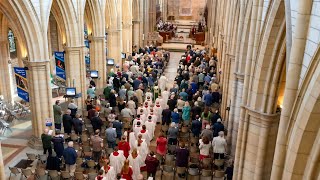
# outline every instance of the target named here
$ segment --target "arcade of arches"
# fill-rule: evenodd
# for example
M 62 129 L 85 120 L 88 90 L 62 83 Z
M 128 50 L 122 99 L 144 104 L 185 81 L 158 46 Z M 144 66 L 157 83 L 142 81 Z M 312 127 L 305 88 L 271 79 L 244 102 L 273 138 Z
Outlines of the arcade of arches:
M 203 0 L 204 7 L 199 7 L 196 0 L 164 0 L 0 0 L 0 94 L 5 102 L 17 102 L 17 89 L 13 67 L 25 67 L 26 77 L 24 85 L 29 94 L 29 105 L 31 117 L 31 135 L 27 142 L 29 146 L 23 149 L 17 139 L 16 145 L 0 147 L 0 179 L 8 179 L 9 173 L 2 151 L 15 151 L 15 155 L 26 151 L 40 153 L 37 149 L 42 148 L 41 135 L 46 127 L 46 121 L 53 118 L 53 104 L 56 98 L 60 97 L 58 86 L 52 85 L 52 76 L 57 76 L 55 52 L 63 52 L 64 56 L 63 68 L 65 72 L 65 86 L 74 87 L 83 95 L 76 100 L 79 109 L 84 109 L 88 83 L 86 69 L 97 70 L 100 77 L 94 80 L 98 91 L 106 87 L 107 73 L 112 70 L 105 59 L 114 59 L 113 71 L 123 67 L 122 53 L 131 54 L 135 47 L 143 47 L 155 43 L 147 38 L 148 34 L 154 32 L 160 18 L 164 22 L 187 21 L 199 21 L 203 15 L 205 23 L 205 39 L 201 44 L 209 55 L 217 58 L 217 77 L 222 95 L 220 111 L 226 129 L 227 153 L 234 161 L 233 179 L 270 179 L 274 180 L 289 179 L 320 179 L 320 52 L 319 48 L 320 38 L 320 2 L 316 0 Z M 161 42 L 159 47 L 170 51 L 172 49 L 161 46 Z M 4 134 L 1 138 L 3 143 L 6 139 Z M 180 61 L 171 57 L 170 61 Z M 187 17 L 182 13 L 191 13 Z M 170 71 L 173 77 L 177 74 Z

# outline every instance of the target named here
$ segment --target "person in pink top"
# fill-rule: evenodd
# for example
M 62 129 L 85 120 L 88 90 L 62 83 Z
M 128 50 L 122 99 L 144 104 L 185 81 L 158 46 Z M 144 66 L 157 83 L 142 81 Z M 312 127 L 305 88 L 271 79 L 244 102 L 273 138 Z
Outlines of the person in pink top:
M 157 146 L 156 149 L 157 153 L 163 156 L 166 154 L 167 148 L 167 140 L 164 136 L 162 132 L 160 132 L 159 136 L 156 141 Z

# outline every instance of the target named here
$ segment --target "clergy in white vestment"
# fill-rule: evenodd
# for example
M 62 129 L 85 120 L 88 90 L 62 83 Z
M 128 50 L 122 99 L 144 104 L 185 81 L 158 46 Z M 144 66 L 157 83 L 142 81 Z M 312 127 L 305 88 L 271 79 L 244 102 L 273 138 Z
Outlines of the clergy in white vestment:
M 137 125 L 137 122 L 140 122 L 141 125 L 144 125 L 145 123 L 145 121 L 141 119 L 141 115 L 137 115 L 137 116 L 133 121 L 133 125 L 132 123 L 133 126 Z
M 145 125 L 143 125 L 142 127 L 142 131 L 141 129 L 139 133 L 140 134 L 142 135 L 142 139 L 145 139 L 148 146 L 150 145 L 151 138 L 150 138 L 148 130 L 147 130 Z
M 133 174 L 132 179 L 134 180 L 138 180 L 138 176 L 140 175 L 140 168 L 143 166 L 144 162 L 143 163 L 142 158 L 138 153 L 138 152 L 136 148 L 134 148 L 128 158 L 130 166 L 132 166 L 133 172 Z
M 152 117 L 152 121 L 156 124 L 158 121 L 158 117 L 154 112 L 152 108 L 151 110 L 147 117 L 151 116 Z
M 165 107 L 165 104 L 166 106 L 170 95 L 170 92 L 166 90 L 168 89 L 166 87 L 165 91 L 162 91 L 161 94 L 163 100 L 162 105 L 162 107 Z
M 161 122 L 160 121 L 162 118 L 162 113 L 163 109 L 160 102 L 156 102 L 156 104 L 154 108 L 152 109 L 154 109 L 154 113 L 157 117 L 157 122 Z
M 115 147 L 114 150 L 114 152 L 110 154 L 110 165 L 114 167 L 116 174 L 120 173 L 124 163 L 125 159 L 126 159 L 123 153 L 123 151 L 118 151 L 118 147 Z
M 127 142 L 129 142 L 130 149 L 130 153 L 135 147 L 136 149 L 135 144 L 135 143 L 137 139 L 135 135 L 135 132 L 131 130 L 127 131 L 125 131 L 124 134 L 124 136 L 128 137 L 127 138 Z
M 168 82 L 168 79 L 165 77 L 164 72 L 159 79 L 158 81 L 158 85 L 162 92 L 163 91 L 164 91 Z
M 148 132 L 150 139 L 151 140 L 153 139 L 154 135 L 155 128 L 156 124 L 153 122 L 152 117 L 153 116 L 149 116 L 148 119 L 149 120 L 145 122 L 146 129 Z
M 139 134 L 142 129 L 142 126 L 140 122 L 136 122 L 138 123 L 134 126 L 133 127 L 133 131 L 136 137 L 137 138 Z
M 163 108 L 163 99 L 161 95 L 159 95 L 159 96 L 155 101 L 156 106 L 158 104 L 160 104 Z
M 136 140 L 136 145 L 138 152 L 139 155 L 141 156 L 143 163 L 142 167 L 145 166 L 145 160 L 149 152 L 149 148 L 147 144 L 145 139 L 142 139 L 142 135 L 140 134 L 138 137 L 137 142 Z
M 109 162 L 110 164 L 110 161 L 109 160 L 105 160 L 105 165 L 101 167 L 101 171 L 102 170 L 104 171 L 103 176 L 106 177 L 107 180 L 112 179 L 116 179 L 116 173 L 114 167 L 110 166 Z
M 137 115 L 139 115 L 144 114 L 144 110 L 143 106 L 139 106 L 141 107 L 138 107 L 137 111 Z
M 149 106 L 153 105 L 153 101 L 150 96 L 147 96 L 145 101 L 144 104 L 147 102 Z
M 150 108 L 150 107 L 148 103 L 149 102 L 145 102 L 143 107 L 143 111 L 146 116 L 149 112 Z
M 145 100 L 146 102 L 149 98 L 152 102 L 153 96 L 152 91 L 151 93 L 149 88 L 145 94 Z

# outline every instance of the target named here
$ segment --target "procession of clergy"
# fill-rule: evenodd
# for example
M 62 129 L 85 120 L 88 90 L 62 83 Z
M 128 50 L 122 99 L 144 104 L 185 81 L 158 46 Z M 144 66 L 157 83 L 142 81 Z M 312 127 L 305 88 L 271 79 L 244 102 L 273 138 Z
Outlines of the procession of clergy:
M 191 49 L 191 46 L 187 46 L 186 52 L 182 55 L 173 85 L 169 84 L 168 79 L 163 72 L 170 57 L 170 53 L 151 46 L 143 48 L 135 49 L 121 69 L 115 71 L 111 70 L 108 76 L 107 85 L 100 94 L 96 91 L 94 81 L 90 80 L 90 86 L 87 91 L 88 96 L 85 102 L 88 113 L 89 124 L 93 129 L 94 134 L 89 138 L 92 149 L 92 159 L 97 162 L 100 170 L 96 180 L 108 180 L 121 179 L 132 180 L 143 179 L 142 171 L 147 171 L 147 175 L 154 178 L 160 163 L 155 154 L 165 157 L 167 150 L 167 144 L 178 145 L 181 151 L 176 153 L 176 165 L 188 167 L 188 159 L 185 155 L 189 156 L 189 152 L 182 142 L 178 142 L 180 127 L 189 126 L 192 136 L 199 138 L 200 160 L 210 157 L 209 150 L 212 145 L 215 157 L 224 158 L 226 144 L 223 134 L 224 129 L 218 109 L 221 98 L 216 76 L 216 58 L 209 58 L 205 50 Z M 87 127 L 77 113 L 77 107 L 72 100 L 68 105 L 68 109 L 62 117 L 62 122 L 57 120 L 61 117 L 61 108 L 58 101 L 54 106 L 55 122 L 55 128 L 60 131 L 63 123 L 64 133 L 71 134 L 72 127 L 77 135 L 81 135 L 83 125 Z M 42 137 L 44 154 L 48 149 L 50 158 L 51 141 L 58 157 L 64 156 L 67 171 L 73 174 L 76 170 L 76 159 L 79 158 L 74 150 L 72 141 L 68 143 L 68 148 L 59 150 L 59 143 L 65 142 L 56 130 L 56 136 L 51 139 L 46 131 Z M 164 126 L 168 127 L 167 131 L 155 135 L 156 126 Z M 156 139 L 156 153 L 149 149 L 150 143 Z M 113 148 L 113 152 L 108 157 L 104 150 Z M 48 170 L 49 159 L 46 166 Z M 105 123 L 101 120 L 105 117 Z

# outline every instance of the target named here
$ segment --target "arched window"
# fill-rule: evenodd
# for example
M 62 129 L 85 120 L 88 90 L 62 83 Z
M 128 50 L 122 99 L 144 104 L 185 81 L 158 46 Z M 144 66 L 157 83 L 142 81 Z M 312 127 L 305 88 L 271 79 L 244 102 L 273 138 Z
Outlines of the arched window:
M 16 46 L 14 34 L 12 30 L 10 28 L 8 31 L 8 37 L 9 45 L 9 49 L 10 53 L 16 52 Z

